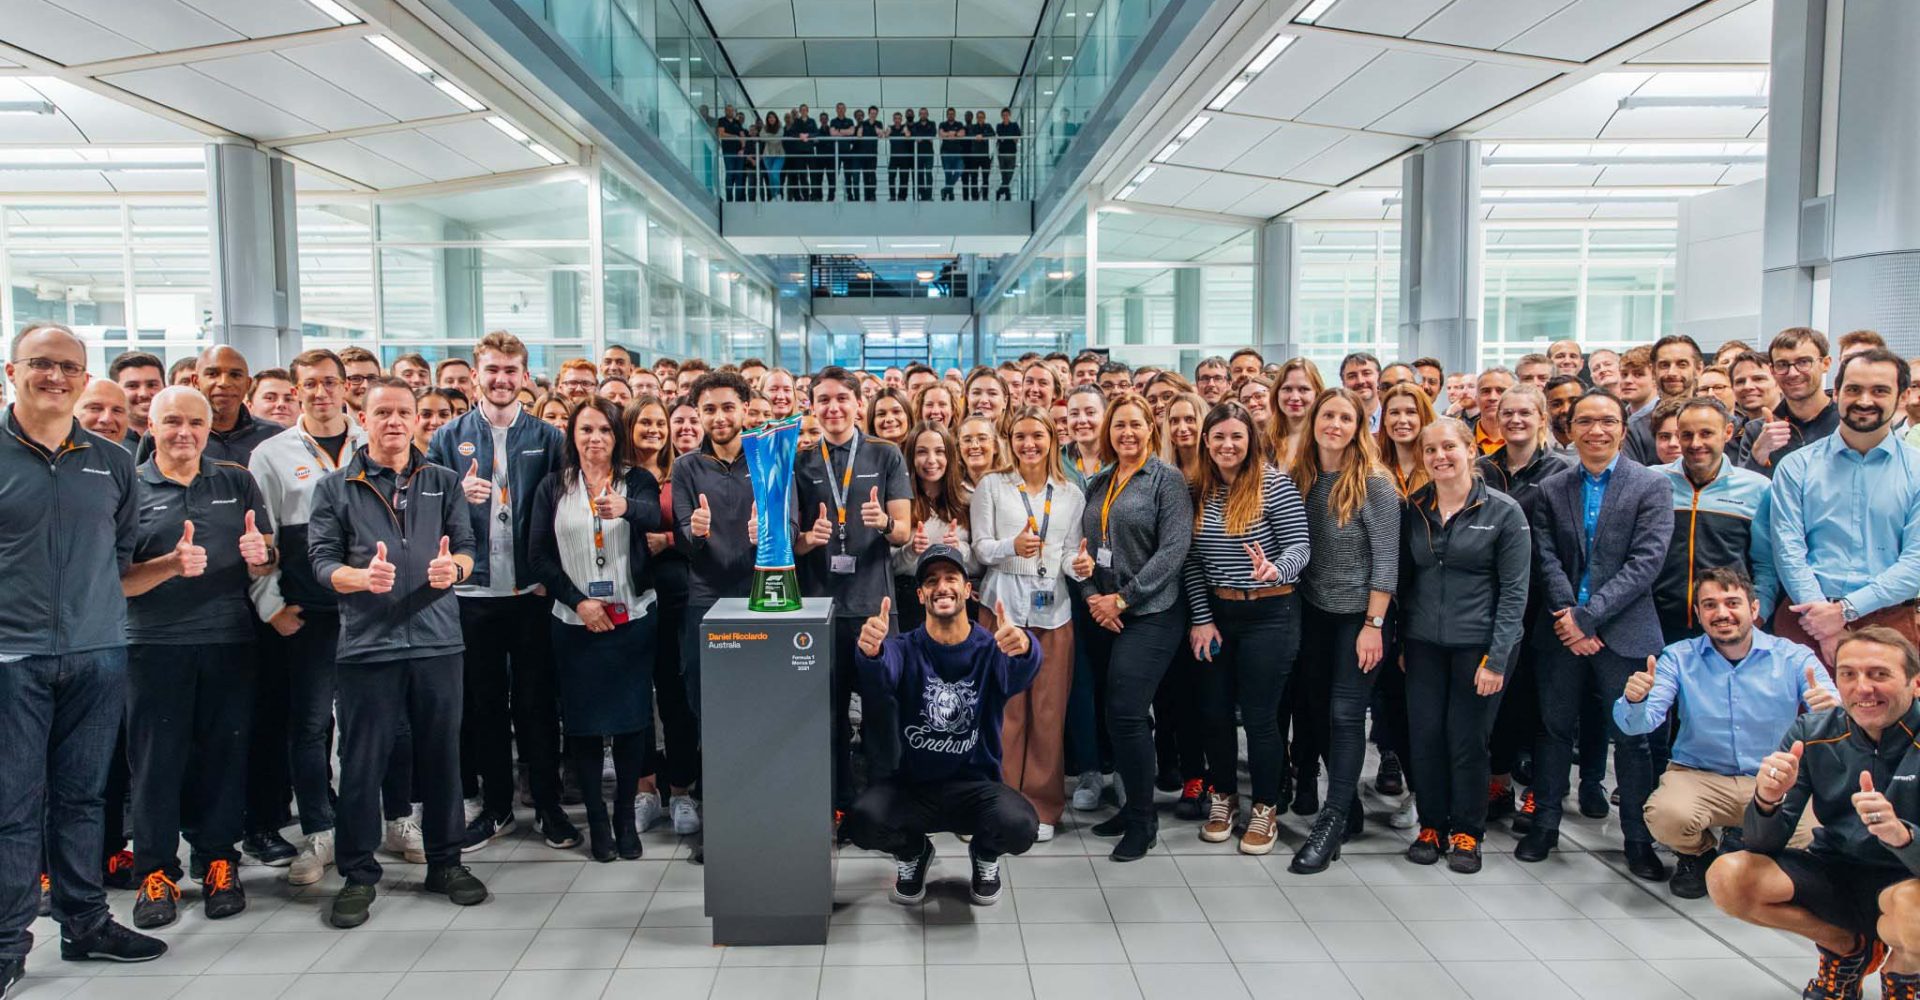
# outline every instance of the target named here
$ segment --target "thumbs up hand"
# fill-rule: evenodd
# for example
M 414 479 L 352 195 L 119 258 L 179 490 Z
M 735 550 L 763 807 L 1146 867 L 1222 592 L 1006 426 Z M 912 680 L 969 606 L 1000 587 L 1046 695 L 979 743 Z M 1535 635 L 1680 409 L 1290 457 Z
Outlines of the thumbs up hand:
M 879 612 L 864 622 L 857 644 L 861 652 L 870 658 L 877 658 L 890 629 L 891 598 L 883 597 Z
M 367 591 L 377 594 L 389 593 L 394 587 L 396 575 L 396 566 L 387 560 L 387 550 L 384 542 L 377 542 L 374 555 L 366 570 Z
M 1085 579 L 1091 576 L 1095 568 L 1095 561 L 1089 552 L 1086 540 L 1083 537 L 1071 566 L 1072 574 L 1079 579 Z
M 926 522 L 923 521 L 916 525 L 911 541 L 912 551 L 917 555 L 923 553 L 930 546 L 931 542 L 926 530 Z
M 700 493 L 698 497 L 696 506 L 689 521 L 689 532 L 694 537 L 706 537 L 710 535 L 712 514 L 706 494 Z
M 464 495 L 471 504 L 485 504 L 493 497 L 493 485 L 491 481 L 480 476 L 477 459 L 473 459 L 462 481 L 461 486 Z
M 1013 540 L 1015 554 L 1021 558 L 1034 558 L 1041 553 L 1043 546 L 1043 540 L 1037 533 L 1033 522 L 1030 517 L 1027 522 Z
M 1008 656 L 1025 656 L 1031 648 L 1031 638 L 1026 630 L 1015 625 L 1008 616 L 1003 601 L 996 600 L 993 610 L 997 622 L 994 637 L 997 647 Z
M 861 520 L 867 527 L 877 530 L 886 530 L 888 518 L 885 508 L 880 499 L 878 486 L 872 488 L 869 497 L 861 506 Z
M 1776 751 L 1763 759 L 1756 775 L 1755 802 L 1770 811 L 1779 805 L 1789 791 L 1796 783 L 1801 759 L 1804 752 L 1804 743 L 1796 740 L 1787 751 Z
M 184 522 L 181 536 L 174 549 L 174 555 L 179 565 L 179 575 L 183 577 L 197 577 L 203 574 L 207 567 L 208 560 L 205 548 L 194 543 L 194 524 L 189 520 Z
M 1656 658 L 1650 655 L 1647 659 L 1647 670 L 1629 675 L 1625 685 L 1624 696 L 1628 702 L 1637 704 L 1644 701 L 1653 688 L 1656 678 Z
M 1890 801 L 1881 793 L 1875 790 L 1871 772 L 1863 770 L 1860 775 L 1860 791 L 1852 795 L 1852 803 L 1866 829 L 1889 847 L 1897 849 L 1906 847 L 1912 840 L 1912 831 L 1896 814 Z
M 628 504 L 624 495 L 614 492 L 611 483 L 598 497 L 594 498 L 594 508 L 596 515 L 604 519 L 617 519 L 623 517 L 627 510 Z
M 1809 711 L 1818 712 L 1838 707 L 1839 702 L 1832 692 L 1818 683 L 1815 667 L 1809 666 L 1804 670 L 1805 686 L 1803 700 Z
M 818 510 L 818 517 L 807 533 L 807 539 L 812 547 L 818 547 L 826 545 L 831 541 L 834 533 L 834 522 L 829 518 L 826 504 L 820 503 Z
M 443 535 L 440 540 L 438 552 L 434 559 L 429 562 L 427 570 L 427 579 L 429 586 L 438 589 L 446 589 L 452 586 L 457 575 L 457 567 L 450 550 L 450 540 L 448 536 Z
M 757 500 L 750 505 L 750 514 L 747 526 L 747 533 L 749 544 L 757 546 L 758 540 L 758 523 Z
M 257 528 L 255 511 L 249 510 L 244 514 L 244 526 L 238 546 L 244 562 L 251 566 L 265 566 L 270 559 L 265 537 Z

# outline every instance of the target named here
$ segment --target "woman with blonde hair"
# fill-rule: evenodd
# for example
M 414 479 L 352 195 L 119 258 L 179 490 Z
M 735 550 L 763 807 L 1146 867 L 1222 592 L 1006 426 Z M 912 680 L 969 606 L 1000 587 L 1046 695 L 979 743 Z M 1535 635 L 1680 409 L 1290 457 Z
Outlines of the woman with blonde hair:
M 976 414 L 965 417 L 960 421 L 956 438 L 966 487 L 970 492 L 990 472 L 1003 464 L 1003 441 L 994 417 Z
M 1303 626 L 1297 683 L 1304 683 L 1309 706 L 1308 723 L 1318 730 L 1314 742 L 1327 761 L 1328 795 L 1309 836 L 1288 868 L 1293 874 L 1318 874 L 1338 858 L 1342 840 L 1358 833 L 1364 819 L 1358 800 L 1358 779 L 1364 758 L 1366 713 L 1384 653 L 1386 617 L 1398 580 L 1400 501 L 1391 476 L 1381 467 L 1360 397 L 1343 387 L 1323 390 L 1306 416 L 1309 435 L 1292 461 L 1291 475 L 1305 502 L 1313 557 L 1302 574 Z
M 1267 428 L 1270 455 L 1284 468 L 1289 467 L 1304 435 L 1307 412 L 1323 390 L 1324 384 L 1316 365 L 1309 359 L 1297 357 L 1283 363 L 1274 379 L 1270 395 L 1270 408 L 1272 416 Z
M 913 396 L 912 414 L 914 423 L 932 422 L 945 426 L 950 433 L 957 431 L 958 422 L 963 410 L 958 404 L 961 395 L 946 382 L 930 382 L 921 386 Z

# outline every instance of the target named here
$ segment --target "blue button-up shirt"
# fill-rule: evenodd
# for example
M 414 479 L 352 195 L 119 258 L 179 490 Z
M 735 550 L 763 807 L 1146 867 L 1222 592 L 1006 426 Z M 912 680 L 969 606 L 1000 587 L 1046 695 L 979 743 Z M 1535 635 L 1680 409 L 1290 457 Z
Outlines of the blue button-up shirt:
M 1584 536 L 1586 549 L 1590 556 L 1606 491 L 1619 458 L 1617 453 L 1614 458 L 1598 476 L 1582 468 L 1582 491 Z M 1578 591 L 1578 602 L 1584 605 L 1589 597 L 1590 559 L 1584 560 Z
M 1663 650 L 1656 663 L 1654 688 L 1642 702 L 1630 703 L 1622 694 L 1613 705 L 1613 720 L 1628 736 L 1650 733 L 1667 718 L 1669 708 L 1678 701 L 1681 721 L 1672 746 L 1671 760 L 1686 767 L 1730 776 L 1756 774 L 1763 758 L 1773 752 L 1803 705 L 1806 669 L 1812 666 L 1816 682 L 1838 698 L 1838 691 L 1810 648 L 1755 629 L 1751 651 L 1738 665 L 1730 664 L 1705 634 L 1675 643 Z
M 1771 512 L 1778 574 L 1794 605 L 1846 598 L 1863 615 L 1913 599 L 1920 594 L 1920 452 L 1890 434 L 1863 455 L 1849 446 L 1837 432 L 1799 448 L 1778 463 L 1771 489 Z

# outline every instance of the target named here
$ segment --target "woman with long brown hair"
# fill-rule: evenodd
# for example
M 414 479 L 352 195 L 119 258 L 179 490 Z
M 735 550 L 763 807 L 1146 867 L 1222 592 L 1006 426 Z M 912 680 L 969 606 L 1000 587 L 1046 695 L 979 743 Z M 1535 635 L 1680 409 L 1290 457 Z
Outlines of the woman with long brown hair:
M 1358 833 L 1362 822 L 1357 787 L 1364 756 L 1366 713 L 1383 654 L 1387 610 L 1397 585 L 1399 546 L 1399 498 L 1391 477 L 1381 468 L 1360 397 L 1343 387 L 1324 390 L 1306 415 L 1309 436 L 1293 459 L 1291 475 L 1305 502 L 1313 557 L 1302 575 L 1303 641 L 1298 662 L 1310 709 L 1307 721 L 1317 729 L 1315 743 L 1328 762 L 1328 793 L 1309 836 L 1288 868 L 1297 875 L 1322 872 L 1339 856 L 1341 840 Z
M 1307 412 L 1324 389 L 1324 384 L 1316 365 L 1309 359 L 1297 357 L 1284 362 L 1274 380 L 1270 398 L 1271 420 L 1268 427 L 1269 450 L 1277 464 L 1289 469 L 1301 441 L 1305 436 Z
M 919 557 L 931 544 L 946 544 L 962 552 L 963 568 L 971 578 L 980 570 L 972 556 L 970 544 L 969 492 L 955 439 L 944 425 L 924 421 L 912 428 L 906 438 L 905 455 L 908 463 L 913 534 L 908 544 L 894 548 L 892 559 L 896 595 L 894 604 L 901 631 L 910 631 L 924 622 L 924 609 L 918 599 L 915 572 Z
M 643 832 L 666 817 L 669 805 L 685 825 L 687 816 L 697 817 L 690 790 L 699 776 L 700 761 L 698 731 L 682 676 L 680 633 L 690 595 L 689 565 L 686 555 L 674 546 L 670 525 L 661 524 L 662 530 L 647 532 L 646 545 L 652 559 L 659 623 L 654 644 L 654 695 L 663 733 L 664 751 L 650 747 L 634 806 L 636 829 Z M 625 420 L 635 467 L 649 471 L 660 483 L 659 496 L 662 511 L 672 510 L 671 468 L 676 452 L 670 441 L 670 412 L 666 401 L 645 394 L 626 407 Z M 665 778 L 669 796 L 664 803 L 658 783 Z
M 968 416 L 960 421 L 956 437 L 965 483 L 970 492 L 990 471 L 1002 464 L 1003 442 L 994 417 L 976 414 Z
M 904 453 L 909 432 L 913 424 L 910 401 L 903 390 L 883 387 L 866 406 L 866 424 L 865 431 L 870 438 L 889 442 Z
M 1391 387 L 1381 394 L 1381 421 L 1376 436 L 1376 447 L 1401 496 L 1405 498 L 1425 485 L 1429 478 L 1420 455 L 1420 434 L 1436 419 L 1430 399 L 1416 383 L 1401 383 Z
M 958 405 L 959 395 L 951 386 L 943 382 L 931 382 L 921 386 L 914 394 L 912 410 L 914 423 L 930 422 L 939 424 L 947 428 L 950 433 L 956 431 L 962 408 Z

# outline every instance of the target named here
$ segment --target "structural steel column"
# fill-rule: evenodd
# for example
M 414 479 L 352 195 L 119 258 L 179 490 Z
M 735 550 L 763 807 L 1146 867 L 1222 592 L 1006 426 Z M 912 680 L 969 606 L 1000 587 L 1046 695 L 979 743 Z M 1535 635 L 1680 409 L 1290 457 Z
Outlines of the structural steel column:
M 205 146 L 213 294 L 211 340 L 238 348 L 255 370 L 283 365 L 301 350 L 293 167 L 289 162 L 248 145 L 213 143 Z
M 1445 140 L 1403 161 L 1402 257 L 1400 355 L 1406 358 L 1429 356 L 1440 359 L 1448 371 L 1470 371 L 1478 368 L 1479 304 L 1481 259 L 1481 215 L 1479 197 L 1480 146 L 1473 140 Z
M 1266 222 L 1260 229 L 1257 279 L 1258 291 L 1258 320 L 1257 347 L 1267 361 L 1281 361 L 1296 355 L 1291 328 L 1295 266 L 1294 249 L 1295 229 L 1292 220 L 1278 219 Z

